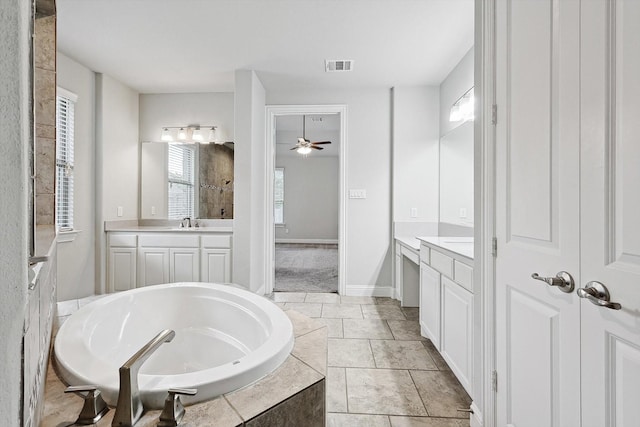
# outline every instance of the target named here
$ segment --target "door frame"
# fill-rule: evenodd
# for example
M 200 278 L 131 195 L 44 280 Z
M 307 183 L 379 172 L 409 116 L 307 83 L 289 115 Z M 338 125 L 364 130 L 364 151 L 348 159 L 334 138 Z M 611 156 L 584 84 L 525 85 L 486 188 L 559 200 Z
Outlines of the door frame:
M 476 107 L 474 137 L 474 149 L 475 153 L 474 174 L 475 185 L 474 252 L 475 256 L 474 279 L 474 353 L 475 357 L 473 394 L 482 398 L 478 406 L 474 400 L 472 407 L 471 427 L 496 427 L 496 334 L 495 297 L 496 293 L 495 270 L 495 258 L 498 250 L 493 244 L 496 234 L 496 195 L 495 128 L 498 118 L 495 93 L 495 57 L 495 20 L 496 0 L 475 0 L 475 26 L 474 91 L 478 100 Z
M 275 168 L 276 143 L 275 126 L 276 117 L 288 115 L 323 114 L 339 114 L 340 120 L 339 172 L 338 231 L 338 292 L 342 295 L 346 295 L 346 288 L 347 266 L 346 262 L 347 228 L 346 220 L 347 216 L 347 204 L 345 199 L 347 192 L 346 167 L 347 163 L 347 106 L 342 104 L 333 105 L 266 105 L 266 145 L 265 155 L 266 159 L 265 170 L 265 214 L 265 254 L 267 262 L 267 267 L 265 273 L 265 294 L 273 293 L 275 278 L 275 241 L 274 200 L 274 184 L 273 179 Z

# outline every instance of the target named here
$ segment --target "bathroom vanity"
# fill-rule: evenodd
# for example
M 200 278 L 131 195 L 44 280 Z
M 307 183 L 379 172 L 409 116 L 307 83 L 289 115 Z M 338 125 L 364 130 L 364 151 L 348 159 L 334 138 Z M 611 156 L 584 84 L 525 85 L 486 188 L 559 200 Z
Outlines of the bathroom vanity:
M 419 321 L 422 335 L 429 338 L 445 359 L 452 371 L 469 394 L 472 394 L 473 348 L 473 237 L 418 237 L 421 243 L 420 252 Z
M 107 293 L 122 291 L 150 285 L 175 282 L 207 282 L 226 283 L 231 281 L 232 227 L 228 226 L 183 228 L 170 226 L 127 226 L 107 230 Z

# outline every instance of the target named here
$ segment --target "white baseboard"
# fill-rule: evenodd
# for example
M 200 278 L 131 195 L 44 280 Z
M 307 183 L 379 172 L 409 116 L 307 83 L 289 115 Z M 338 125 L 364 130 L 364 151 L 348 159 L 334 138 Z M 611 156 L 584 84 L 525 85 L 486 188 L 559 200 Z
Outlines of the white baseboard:
M 482 414 L 480 410 L 476 405 L 473 401 L 470 407 L 473 411 L 473 412 L 470 416 L 470 427 L 483 427 L 483 419 Z
M 348 285 L 346 288 L 346 296 L 368 296 L 387 297 L 394 298 L 395 294 L 395 289 L 391 286 L 368 286 Z
M 303 244 L 338 244 L 338 239 L 275 239 L 275 243 L 282 243 Z

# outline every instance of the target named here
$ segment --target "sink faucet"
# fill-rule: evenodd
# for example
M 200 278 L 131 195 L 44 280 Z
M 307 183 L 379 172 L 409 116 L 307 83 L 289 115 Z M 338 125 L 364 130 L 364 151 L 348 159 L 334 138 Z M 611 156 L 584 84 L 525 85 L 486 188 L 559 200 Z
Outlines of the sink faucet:
M 112 426 L 126 427 L 133 427 L 143 413 L 143 407 L 138 388 L 138 373 L 140 368 L 149 357 L 153 353 L 165 342 L 170 342 L 175 336 L 175 331 L 167 329 L 161 332 L 144 346 L 119 368 L 119 372 L 120 386 L 115 414 L 112 422 Z
M 182 221 L 182 226 L 187 228 L 191 228 L 191 218 L 189 217 L 184 217 Z M 186 220 L 186 224 L 185 226 L 185 222 Z

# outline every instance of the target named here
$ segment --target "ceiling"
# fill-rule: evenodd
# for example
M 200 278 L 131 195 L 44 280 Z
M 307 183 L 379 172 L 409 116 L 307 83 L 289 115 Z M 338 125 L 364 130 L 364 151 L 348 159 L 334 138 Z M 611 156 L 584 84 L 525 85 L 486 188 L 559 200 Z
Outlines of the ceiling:
M 305 88 L 390 87 L 401 85 L 438 85 L 473 45 L 473 0 L 57 0 L 59 50 L 95 71 L 108 74 L 142 93 L 216 92 L 234 91 L 234 69 L 251 69 L 256 71 L 266 90 L 288 90 Z M 353 71 L 348 73 L 324 73 L 324 59 L 351 59 L 355 61 Z

